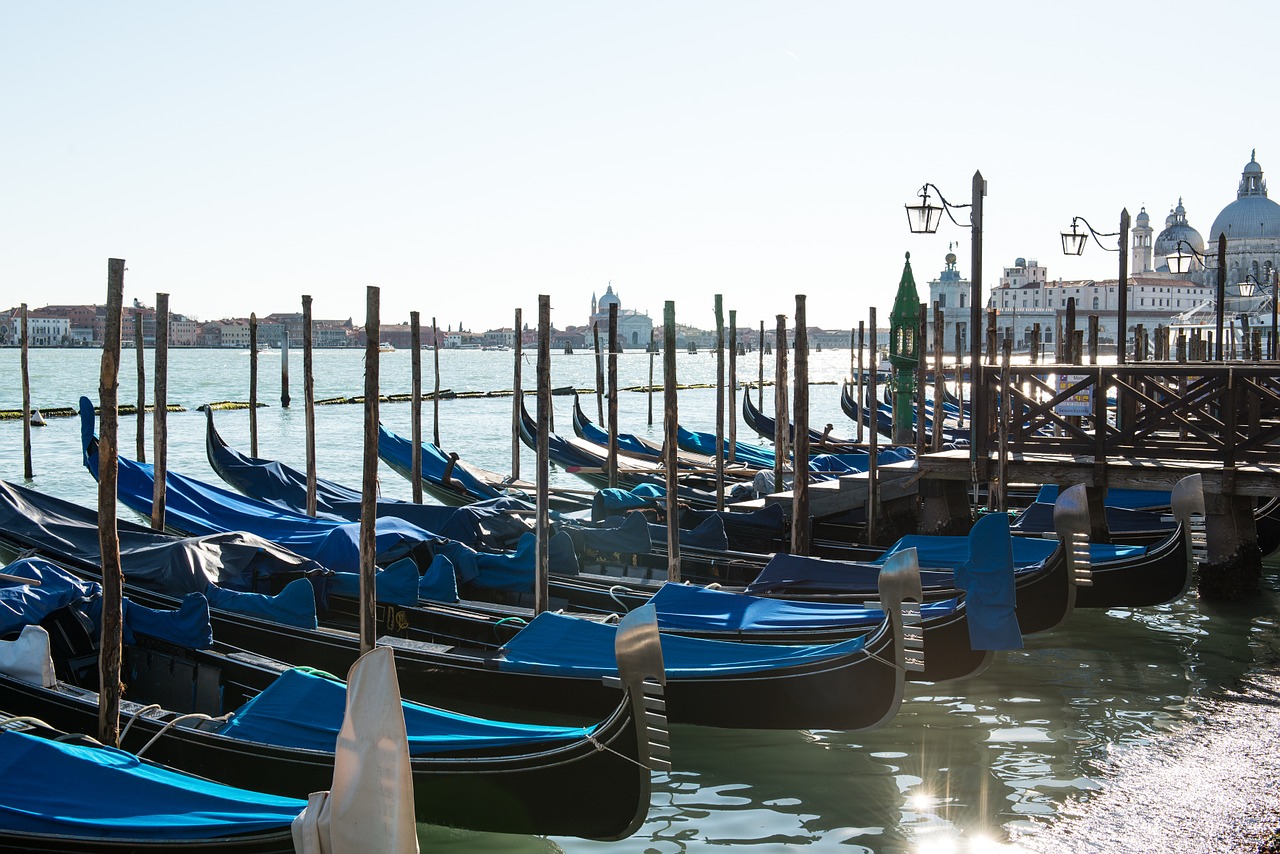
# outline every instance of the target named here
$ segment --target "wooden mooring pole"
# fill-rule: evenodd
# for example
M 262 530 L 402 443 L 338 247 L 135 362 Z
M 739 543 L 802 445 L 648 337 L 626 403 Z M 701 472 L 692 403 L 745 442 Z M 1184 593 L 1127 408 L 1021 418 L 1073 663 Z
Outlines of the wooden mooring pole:
M 550 480 L 552 473 L 550 466 L 550 424 L 552 420 L 552 298 L 544 293 L 538 295 L 538 416 L 538 451 L 536 455 L 534 531 L 537 540 L 534 579 L 534 613 L 545 612 L 550 606 L 550 540 L 553 536 L 550 521 Z
M 764 361 L 766 349 L 765 344 L 765 323 L 761 319 L 759 330 L 759 370 L 757 388 L 757 410 L 763 412 Z
M 867 406 L 871 416 L 868 429 L 868 488 L 865 508 L 867 544 L 876 544 L 878 508 L 877 471 L 878 461 L 879 425 L 877 395 L 878 365 L 876 340 L 877 336 L 877 328 L 876 307 L 871 307 L 869 311 L 868 332 L 871 349 L 871 356 L 866 374 L 867 392 L 865 400 L 860 400 L 860 405 Z
M 379 372 L 380 292 L 377 286 L 367 286 L 366 323 L 362 487 L 359 541 L 360 607 L 359 629 L 361 655 L 369 652 L 375 647 L 377 634 L 376 611 L 376 519 L 379 405 Z
M 250 456 L 255 458 L 259 457 L 258 440 L 257 406 L 258 392 L 258 325 L 256 313 L 251 313 L 249 320 L 250 353 L 249 408 Z
M 715 488 L 716 496 L 716 510 L 724 511 L 725 443 L 725 332 L 723 313 L 723 298 L 721 294 L 714 294 L 714 311 L 716 327 L 716 408 L 715 412 L 716 434 Z
M 607 391 L 609 400 L 608 411 L 608 438 L 607 473 L 609 486 L 614 489 L 618 486 L 618 435 L 619 431 L 618 412 L 618 303 L 612 301 L 609 306 L 608 318 Z
M 917 329 L 915 333 L 917 360 L 916 368 L 915 435 L 914 433 L 916 457 L 922 456 L 925 448 L 926 409 L 927 393 L 927 350 L 928 305 L 921 302 L 918 306 Z M 935 410 L 935 433 L 937 430 L 937 413 Z
M 419 311 L 410 311 L 411 355 L 411 476 L 412 502 L 420 505 L 423 500 L 422 475 L 422 411 L 421 320 Z M 519 311 L 517 308 L 517 347 L 516 370 L 518 379 L 519 363 L 518 347 Z M 516 447 L 519 447 L 518 432 L 514 434 Z M 517 380 L 516 407 L 519 405 Z M 512 464 L 518 467 L 518 462 Z
M 549 509 L 549 438 L 552 403 L 550 346 L 551 328 L 549 295 L 538 295 L 538 344 L 536 366 L 536 413 L 535 508 L 536 563 L 534 585 L 534 612 L 539 614 L 549 609 L 549 552 L 550 532 Z
M 98 740 L 107 746 L 119 747 L 119 708 L 123 690 L 121 679 L 122 647 L 122 597 L 123 579 L 117 525 L 119 371 L 125 260 L 108 259 L 108 289 L 99 393 L 98 490 L 98 526 L 103 592 L 99 662 L 99 715 Z
M 657 351 L 656 334 L 656 328 L 651 328 L 651 332 L 649 346 L 649 372 L 647 393 L 648 409 L 648 426 L 652 427 L 654 422 L 654 368 Z
M 511 477 L 513 481 L 519 480 L 521 472 L 520 457 L 521 442 L 520 435 L 520 419 L 523 402 L 522 393 L 522 344 L 522 308 L 516 308 L 514 315 L 513 368 L 513 383 Z M 420 479 L 420 468 L 415 473 L 415 479 Z M 420 442 L 415 438 L 415 446 Z
M 28 482 L 34 479 L 32 456 L 31 433 L 31 407 L 29 365 L 29 336 L 28 307 L 26 303 L 21 303 L 21 335 L 20 366 L 22 390 L 22 407 L 23 453 L 24 477 Z
M 289 362 L 290 338 L 288 328 L 285 327 L 282 334 L 281 347 L 281 406 L 286 409 L 290 407 L 291 400 L 289 389 Z
M 810 525 L 808 481 L 809 467 L 809 388 L 806 295 L 796 294 L 795 349 L 794 413 L 795 423 L 794 448 L 791 553 L 803 556 L 808 555 L 810 550 Z
M 944 433 L 943 429 L 944 419 L 945 378 L 944 365 L 944 315 L 941 307 L 935 301 L 933 309 L 933 335 L 934 379 L 933 398 L 934 402 L 933 433 L 931 451 L 942 452 Z
M 790 439 L 789 434 L 790 420 L 787 403 L 787 377 L 786 316 L 779 313 L 776 317 L 775 342 L 775 377 L 774 400 L 775 425 L 774 442 L 775 453 L 774 492 L 785 491 L 785 474 L 789 453 Z
M 664 305 L 664 423 L 663 459 L 665 470 L 666 491 L 665 504 L 667 528 L 668 580 L 674 583 L 681 582 L 680 550 L 678 516 L 679 512 L 677 467 L 678 409 L 676 365 L 675 303 L 667 300 Z
M 441 386 L 439 357 L 440 343 L 437 320 L 433 315 L 432 325 L 434 385 L 433 400 L 433 442 L 438 448 L 440 444 L 439 415 L 439 405 Z
M 596 373 L 595 378 L 595 388 L 598 412 L 597 424 L 604 424 L 605 420 L 603 399 L 604 389 L 604 371 L 601 352 L 601 347 L 598 323 L 592 322 L 592 331 Z
M 313 360 L 313 339 L 312 298 L 308 295 L 302 295 L 302 335 L 303 353 L 305 442 L 307 489 L 306 505 L 307 515 L 315 517 L 318 511 L 318 485 L 316 443 L 314 371 Z M 285 334 L 287 342 L 288 331 L 286 326 Z
M 155 325 L 154 392 L 153 440 L 154 480 L 151 525 L 154 530 L 163 531 L 165 527 L 167 456 L 167 367 L 169 315 L 169 293 L 156 293 Z
M 141 309 L 135 304 L 132 313 L 134 328 L 134 344 L 136 359 L 137 396 L 136 411 L 136 458 L 138 462 L 146 462 L 146 452 L 145 433 L 146 429 L 145 404 L 146 395 L 145 354 L 143 320 Z

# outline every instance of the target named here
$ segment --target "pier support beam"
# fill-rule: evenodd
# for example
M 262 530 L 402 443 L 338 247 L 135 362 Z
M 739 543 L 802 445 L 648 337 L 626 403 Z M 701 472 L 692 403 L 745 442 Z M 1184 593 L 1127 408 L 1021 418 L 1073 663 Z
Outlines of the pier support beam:
M 934 479 L 922 479 L 919 483 L 921 505 L 918 534 L 937 536 L 957 536 L 967 534 L 972 526 L 969 499 L 965 482 Z
M 1206 519 L 1207 559 L 1200 567 L 1198 589 L 1204 599 L 1237 600 L 1258 592 L 1261 573 L 1261 557 L 1253 511 L 1254 500 L 1247 496 L 1217 494 L 1206 491 L 1205 498 Z

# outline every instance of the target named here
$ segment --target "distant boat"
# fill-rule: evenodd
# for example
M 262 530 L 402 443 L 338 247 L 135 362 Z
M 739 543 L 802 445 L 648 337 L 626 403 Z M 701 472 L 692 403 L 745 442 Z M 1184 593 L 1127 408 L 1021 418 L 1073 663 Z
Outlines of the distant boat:
M 381 342 L 379 345 L 379 352 L 384 353 L 390 353 L 397 352 L 393 345 L 388 342 Z

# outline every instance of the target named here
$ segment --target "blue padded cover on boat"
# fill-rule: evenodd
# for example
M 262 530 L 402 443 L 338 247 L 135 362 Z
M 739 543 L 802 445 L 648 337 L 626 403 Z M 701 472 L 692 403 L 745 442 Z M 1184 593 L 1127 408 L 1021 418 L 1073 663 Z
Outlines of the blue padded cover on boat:
M 305 805 L 304 801 L 232 788 L 143 762 L 132 754 L 111 748 L 59 743 L 18 732 L 0 731 L 0 828 L 13 832 L 66 835 L 68 848 L 74 847 L 74 839 L 130 838 L 160 841 L 173 839 L 198 840 L 259 831 L 286 830 Z
M 379 425 L 378 453 L 380 458 L 399 471 L 408 472 L 412 470 L 412 442 L 389 431 Z M 421 470 L 423 479 L 442 486 L 444 474 L 448 466 L 449 456 L 434 444 L 424 442 L 421 446 Z M 450 474 L 451 481 L 460 484 L 472 499 L 481 500 L 497 497 L 500 493 L 476 477 L 462 465 L 455 464 Z
M 871 562 L 856 563 L 778 553 L 773 556 L 755 579 L 745 588 L 745 592 L 765 594 L 787 588 L 814 591 L 818 590 L 849 593 L 876 593 L 880 566 Z M 920 570 L 922 584 L 927 588 L 953 586 L 954 577 L 951 571 Z
M 520 538 L 513 552 L 492 552 L 478 551 L 453 541 L 444 541 L 433 544 L 435 554 L 444 556 L 453 564 L 458 581 L 489 589 L 526 592 L 532 589 L 536 557 L 536 536 L 529 531 Z M 550 539 L 548 559 L 551 567 L 556 573 L 577 574 L 577 561 L 570 542 L 558 534 Z
M 747 513 L 707 510 L 685 509 L 681 511 L 681 524 L 687 524 L 691 520 L 703 520 L 714 517 L 720 518 L 726 532 L 737 530 L 746 533 L 757 533 L 765 535 L 780 536 L 786 532 L 786 514 L 780 504 L 770 504 L 758 509 Z
M 713 516 L 701 522 L 696 528 L 679 530 L 679 542 L 685 546 L 712 551 L 723 551 L 728 549 L 728 541 L 725 527 L 721 517 Z M 666 526 L 652 525 L 650 529 L 650 538 L 659 534 L 665 539 L 667 531 Z
M 619 553 L 646 554 L 651 551 L 653 538 L 648 520 L 642 513 L 628 513 L 624 516 L 612 515 L 600 522 L 598 526 L 586 526 L 574 527 L 570 534 L 574 541 L 580 543 L 586 549 L 603 553 Z M 665 543 L 666 529 L 662 527 L 661 541 Z
M 645 483 L 628 490 L 617 488 L 606 488 L 597 491 L 592 500 L 591 517 L 592 521 L 601 521 L 611 516 L 621 514 L 629 510 L 654 507 L 659 499 L 665 498 L 665 489 L 659 485 Z
M 329 752 L 333 752 L 345 712 L 347 685 L 330 678 L 294 668 L 281 674 L 273 683 L 243 706 L 219 730 L 220 734 L 247 741 Z M 594 728 L 537 725 L 488 720 L 446 711 L 407 701 L 402 701 L 410 755 L 419 756 L 462 750 L 559 742 L 585 738 Z
M 748 594 L 710 589 L 695 585 L 666 583 L 649 600 L 655 608 L 660 629 L 679 630 L 708 630 L 758 632 L 876 626 L 884 620 L 884 611 L 851 604 L 774 599 L 752 596 Z M 921 614 L 926 617 L 953 613 L 957 606 L 957 600 L 925 604 Z
M 305 578 L 299 578 L 289 583 L 275 596 L 229 590 L 210 583 L 205 593 L 211 607 L 221 610 L 264 619 L 286 625 L 314 629 L 318 626 L 314 589 L 311 583 Z
M 544 611 L 501 648 L 500 670 L 588 678 L 617 674 L 614 646 L 617 627 L 587 620 Z M 662 634 L 661 642 L 667 679 L 707 678 L 722 675 L 764 672 L 848 655 L 862 649 L 863 637 L 828 645 L 772 645 L 709 640 Z
M 1105 510 L 1109 530 L 1115 533 L 1138 531 L 1152 531 L 1171 530 L 1174 526 L 1174 522 L 1163 520 L 1160 513 L 1143 510 L 1138 510 L 1107 506 Z M 1013 528 L 1023 533 L 1040 534 L 1054 532 L 1053 515 L 1054 505 L 1040 502 L 1034 502 L 1018 514 L 1013 523 Z
M 423 600 L 445 603 L 455 603 L 459 601 L 459 596 L 455 570 L 451 561 L 443 555 L 436 555 L 427 570 L 420 577 L 418 583 L 418 597 Z
M 1157 511 L 1169 508 L 1171 501 L 1171 491 L 1108 488 L 1105 493 L 1104 502 L 1105 507 L 1133 510 L 1153 510 Z M 1040 488 L 1035 499 L 1037 503 L 1055 504 L 1059 491 L 1057 484 L 1046 484 Z
M 44 559 L 32 557 L 18 561 L 3 568 L 6 574 L 38 581 L 38 586 L 20 585 L 0 580 L 0 635 L 19 630 L 25 625 L 38 623 L 52 612 L 68 606 L 92 623 L 94 633 L 100 633 L 102 605 L 102 587 L 95 582 L 85 581 Z M 133 644 L 135 632 L 194 649 L 204 649 L 212 646 L 212 630 L 209 619 L 209 605 L 203 594 L 191 593 L 185 596 L 178 610 L 159 610 L 140 605 L 126 598 L 123 602 L 123 641 Z
M 384 569 L 378 570 L 375 575 L 376 601 L 380 603 L 404 606 L 412 606 L 418 603 L 420 574 L 416 564 L 411 558 L 403 558 Z M 352 599 L 360 599 L 360 573 L 338 572 L 329 577 L 329 592 Z
M 773 468 L 775 464 L 775 455 L 771 449 L 738 441 L 731 447 L 726 439 L 723 446 L 725 459 L 729 459 L 731 449 L 734 460 L 754 468 Z M 714 434 L 691 431 L 678 426 L 677 441 L 678 446 L 692 452 L 698 453 L 715 458 L 717 441 Z
M 1016 599 L 1009 517 L 1003 513 L 993 513 L 978 519 L 968 537 L 969 558 L 955 569 L 956 585 L 965 590 L 969 619 L 970 646 L 975 650 L 1021 649 L 1023 644 L 1016 613 Z

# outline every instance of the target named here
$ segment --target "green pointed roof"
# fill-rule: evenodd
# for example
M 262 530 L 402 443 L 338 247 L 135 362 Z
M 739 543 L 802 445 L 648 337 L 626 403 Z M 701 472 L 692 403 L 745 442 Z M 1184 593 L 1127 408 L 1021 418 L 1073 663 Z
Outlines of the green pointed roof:
M 891 325 L 909 325 L 914 329 L 918 324 L 920 316 L 919 298 L 910 263 L 910 253 L 907 251 L 902 276 L 899 284 L 890 318 Z

